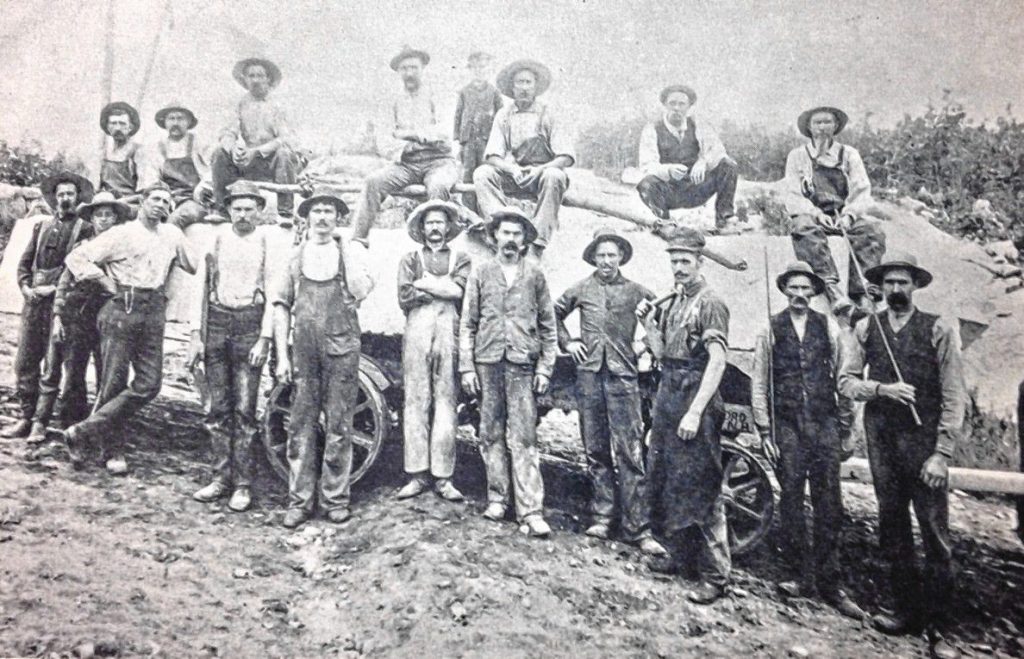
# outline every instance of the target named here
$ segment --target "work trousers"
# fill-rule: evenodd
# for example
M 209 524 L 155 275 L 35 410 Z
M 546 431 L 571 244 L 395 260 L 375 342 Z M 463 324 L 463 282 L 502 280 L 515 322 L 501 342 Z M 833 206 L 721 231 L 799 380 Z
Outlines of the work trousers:
M 562 200 L 569 184 L 569 178 L 564 170 L 554 167 L 544 169 L 538 180 L 527 187 L 522 187 L 508 174 L 489 164 L 481 164 L 475 171 L 473 176 L 479 207 L 485 220 L 500 208 L 508 205 L 507 196 L 535 199 L 537 203 L 533 221 L 538 232 L 536 244 L 545 247 L 558 227 L 558 215 Z
M 234 310 L 211 305 L 208 309 L 204 360 L 209 396 L 204 424 L 210 436 L 214 457 L 214 477 L 225 485 L 237 487 L 247 487 L 251 484 L 258 433 L 256 413 L 257 396 L 260 382 L 260 369 L 252 367 L 249 362 L 249 353 L 259 339 L 263 307 L 255 306 Z
M 481 410 L 480 434 L 481 450 L 487 478 L 488 502 L 501 504 L 506 507 L 514 496 L 516 519 L 522 521 L 530 515 L 542 515 L 544 490 L 540 467 L 540 457 L 536 433 L 537 411 L 533 390 L 534 366 L 530 364 L 517 364 L 504 360 L 493 364 L 475 364 L 481 390 L 480 402 Z
M 581 432 L 593 489 L 591 511 L 594 523 L 611 524 L 616 516 L 616 508 L 621 512 L 621 531 L 628 540 L 637 540 L 650 534 L 650 503 L 646 486 L 646 473 L 642 451 L 642 439 L 643 429 L 640 408 L 640 396 L 636 375 L 619 375 L 611 373 L 605 365 L 597 372 L 577 370 L 577 395 Z
M 47 354 L 50 336 L 53 295 L 45 298 L 38 298 L 24 303 L 20 320 L 18 345 L 14 365 L 16 387 L 21 419 L 31 420 L 34 414 L 39 394 L 41 366 Z
M 486 148 L 486 138 L 466 142 L 461 145 L 460 156 L 462 171 L 462 182 L 467 183 L 473 183 L 473 176 L 476 169 L 485 162 L 484 156 Z M 475 212 L 480 213 L 476 192 L 467 192 L 462 194 L 463 205 Z
M 370 174 L 364 182 L 353 223 L 353 239 L 365 241 L 386 197 L 410 185 L 423 184 L 426 188 L 428 199 L 449 200 L 452 188 L 458 180 L 458 165 L 453 157 L 440 157 L 421 163 L 392 163 Z
M 1019 470 L 1024 474 L 1024 381 L 1022 381 L 1019 387 L 1017 407 L 1018 442 L 1019 446 Z M 1024 495 L 1017 497 L 1018 528 L 1017 529 L 1018 536 L 1024 541 Z
M 716 225 L 721 225 L 728 218 L 736 214 L 734 203 L 738 177 L 737 167 L 730 159 L 723 159 L 716 167 L 707 172 L 703 181 L 698 184 L 686 177 L 682 179 L 666 181 L 652 175 L 644 177 L 637 187 L 641 199 L 656 216 L 665 220 L 669 219 L 669 211 L 678 208 L 694 208 L 702 206 L 714 195 L 715 202 Z
M 828 231 L 820 225 L 815 217 L 810 215 L 796 215 L 790 218 L 790 233 L 796 258 L 808 263 L 816 274 L 825 280 L 829 299 L 832 303 L 845 298 L 839 287 L 839 274 L 828 243 L 828 235 L 842 235 L 838 232 Z M 848 267 L 848 297 L 855 300 L 867 293 L 858 274 L 853 258 L 857 259 L 864 271 L 879 264 L 886 251 L 886 237 L 878 222 L 855 217 L 846 232 L 853 250 Z
M 61 316 L 64 329 L 64 339 L 58 342 L 51 337 L 43 373 L 40 379 L 38 399 L 32 421 L 47 425 L 55 415 L 60 427 L 65 428 L 88 417 L 90 410 L 87 398 L 86 374 L 90 357 L 94 359 L 97 383 L 102 383 L 102 365 L 100 353 L 100 338 L 95 318 L 91 314 L 84 318 Z
M 710 512 L 704 520 L 689 527 L 672 532 L 665 539 L 664 544 L 678 565 L 693 560 L 694 547 L 697 547 L 696 566 L 701 579 L 708 583 L 724 587 L 728 584 L 731 573 L 731 550 L 729 544 L 729 531 L 724 499 L 720 497 L 712 505 Z
M 228 186 L 240 179 L 272 182 L 282 184 L 291 184 L 297 181 L 298 165 L 296 156 L 289 147 L 279 146 L 271 156 L 267 157 L 257 154 L 247 166 L 239 166 L 234 163 L 230 153 L 219 147 L 214 150 L 211 165 L 211 175 L 215 201 L 217 208 L 223 208 Z M 293 214 L 294 202 L 294 194 L 281 192 L 277 196 L 277 211 L 279 215 L 289 217 Z

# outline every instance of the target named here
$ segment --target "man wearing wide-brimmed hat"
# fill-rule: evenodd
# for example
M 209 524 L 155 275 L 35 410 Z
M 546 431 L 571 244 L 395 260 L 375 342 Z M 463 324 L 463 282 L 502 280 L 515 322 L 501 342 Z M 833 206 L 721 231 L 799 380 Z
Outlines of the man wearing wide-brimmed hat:
M 197 189 L 201 181 L 210 179 L 209 150 L 200 143 L 193 129 L 198 125 L 198 118 L 188 107 L 179 102 L 171 102 L 156 113 L 155 122 L 167 134 L 148 149 L 144 167 L 140 172 L 140 187 L 147 187 L 157 181 L 162 181 L 170 187 L 175 207 L 168 221 L 183 229 L 206 215 L 206 208 L 195 199 Z
M 293 135 L 284 110 L 276 100 L 270 97 L 270 92 L 280 84 L 282 77 L 279 67 L 268 59 L 253 57 L 237 61 L 232 73 L 237 82 L 249 91 L 238 103 L 230 123 L 220 134 L 219 147 L 214 149 L 211 164 L 211 172 L 214 201 L 218 209 L 223 209 L 228 186 L 239 179 L 291 184 L 297 180 L 298 165 Z M 291 218 L 294 205 L 294 194 L 281 192 L 277 197 L 277 212 L 280 217 Z
M 472 79 L 459 93 L 456 108 L 454 124 L 454 139 L 459 145 L 459 156 L 462 168 L 462 181 L 468 183 L 473 183 L 473 173 L 484 161 L 484 153 L 496 113 L 500 110 L 503 104 L 503 96 L 490 80 L 491 63 L 494 57 L 489 53 L 477 50 L 469 54 L 467 68 L 471 71 Z M 464 204 L 475 211 L 478 209 L 475 193 L 464 193 L 462 197 Z
M 864 423 L 873 484 L 879 507 L 879 542 L 890 564 L 890 584 L 894 602 L 894 615 L 875 615 L 874 627 L 885 634 L 917 634 L 926 629 L 934 656 L 955 657 L 960 653 L 941 636 L 953 606 L 954 590 L 951 545 L 948 526 L 948 466 L 961 436 L 967 398 L 963 374 L 959 337 L 949 321 L 918 309 L 912 300 L 916 291 L 931 284 L 933 274 L 918 265 L 915 256 L 892 253 L 864 274 L 870 283 L 879 286 L 889 307 L 857 322 L 844 350 L 839 383 L 842 394 L 865 402 Z M 924 573 L 918 569 L 909 509 L 913 506 L 926 556 Z
M 398 492 L 398 499 L 411 498 L 433 487 L 440 497 L 450 501 L 461 501 L 463 497 L 451 482 L 455 466 L 456 404 L 458 395 L 457 358 L 457 330 L 464 292 L 471 265 L 469 255 L 455 250 L 449 244 L 460 232 L 460 208 L 451 202 L 432 200 L 419 205 L 408 217 L 408 235 L 423 246 L 401 257 L 398 268 L 398 302 L 406 317 L 402 357 L 404 390 L 404 467 L 411 480 Z
M 144 166 L 144 154 L 139 144 L 131 139 L 139 130 L 141 126 L 139 115 L 134 107 L 124 101 L 116 101 L 108 104 L 101 110 L 100 127 L 108 135 L 105 139 L 99 181 L 99 190 L 111 191 L 116 197 L 134 196 L 139 188 L 139 172 Z
M 289 483 L 288 508 L 282 523 L 287 529 L 299 526 L 313 515 L 317 502 L 329 521 L 340 524 L 350 518 L 350 481 L 354 432 L 352 422 L 358 391 L 358 374 L 361 337 L 357 309 L 375 284 L 368 273 L 364 247 L 333 237 L 348 208 L 338 192 L 328 187 L 319 187 L 298 206 L 298 215 L 306 220 L 308 238 L 296 248 L 288 265 L 271 288 L 268 299 L 274 306 L 274 337 L 277 353 L 276 377 L 279 383 L 294 383 L 288 441 Z M 323 452 L 317 450 L 323 417 Z
M 240 513 L 251 505 L 251 483 L 258 433 L 256 406 L 261 373 L 267 358 L 273 334 L 273 306 L 267 303 L 267 235 L 257 228 L 259 215 L 266 203 L 258 188 L 248 182 L 238 181 L 230 186 L 225 200 L 231 220 L 231 232 L 217 234 L 209 251 L 199 263 L 196 273 L 201 283 L 191 313 L 191 341 L 188 362 L 193 369 L 202 361 L 207 385 L 206 414 L 204 424 L 211 439 L 215 461 L 212 481 L 192 495 L 197 501 L 210 502 L 231 493 L 228 509 Z
M 646 554 L 663 555 L 667 552 L 651 535 L 649 501 L 642 447 L 643 422 L 641 417 L 638 378 L 638 355 L 633 347 L 638 321 L 634 311 L 640 302 L 656 297 L 649 289 L 624 277 L 619 269 L 633 257 L 632 243 L 613 229 L 600 228 L 583 252 L 583 260 L 595 268 L 591 275 L 572 285 L 554 304 L 560 349 L 572 356 L 576 364 L 576 384 L 581 433 L 593 488 L 591 525 L 586 531 L 588 536 L 609 539 L 613 523 L 618 521 L 622 537 L 627 541 L 637 543 Z M 564 321 L 575 310 L 580 311 L 580 339 L 571 338 Z
M 576 158 L 571 138 L 546 102 L 537 98 L 549 88 L 552 79 L 549 69 L 538 61 L 525 59 L 508 64 L 498 75 L 497 86 L 502 93 L 512 98 L 514 102 L 503 107 L 495 117 L 484 153 L 486 162 L 477 168 L 473 177 L 480 210 L 486 218 L 507 203 L 506 195 L 536 199 L 537 203 L 533 218 L 539 236 L 531 246 L 533 253 L 540 256 L 558 225 L 558 215 L 562 199 L 569 183 L 565 168 L 572 166 Z
M 34 413 L 30 442 L 40 442 L 45 439 L 47 427 L 56 411 L 54 427 L 60 430 L 87 417 L 89 413 L 86 384 L 86 373 L 90 356 L 94 359 L 97 376 L 96 381 L 101 382 L 100 340 L 97 325 L 98 311 L 110 296 L 97 282 L 77 281 L 65 267 L 60 277 L 54 296 L 51 331 L 44 370 L 39 385 L 39 394 Z M 109 191 L 101 191 L 94 196 L 91 202 L 79 204 L 77 211 L 80 220 L 91 224 L 97 236 L 116 224 L 121 224 L 133 218 L 135 213 L 130 206 L 118 200 Z
M 704 205 L 711 197 L 715 196 L 715 223 L 717 229 L 724 229 L 730 218 L 735 215 L 734 199 L 737 181 L 737 165 L 727 154 L 715 130 L 708 121 L 692 112 L 697 96 L 695 91 L 687 85 L 675 84 L 664 87 L 659 96 L 663 109 L 658 120 L 645 126 L 640 136 L 638 162 L 645 175 L 637 187 L 640 197 L 659 219 L 668 220 L 670 210 L 678 208 L 693 208 Z
M 451 189 L 458 180 L 458 167 L 453 155 L 447 131 L 441 124 L 436 103 L 432 93 L 423 82 L 423 71 L 430 61 L 430 55 L 424 51 L 406 46 L 390 60 L 390 68 L 401 76 L 402 90 L 385 104 L 375 125 L 376 147 L 379 155 L 389 161 L 384 167 L 370 174 L 365 180 L 353 221 L 353 239 L 366 244 L 372 224 L 379 213 L 382 202 L 389 195 L 409 185 L 424 184 L 428 199 L 449 200 Z
M 46 355 L 50 333 L 54 292 L 63 269 L 65 257 L 76 243 L 93 235 L 93 226 L 77 216 L 76 208 L 79 203 L 91 201 L 94 187 L 87 179 L 71 172 L 64 171 L 45 178 L 40 185 L 42 195 L 53 212 L 53 216 L 43 218 L 33 226 L 32 235 L 21 256 L 17 270 L 18 286 L 24 298 L 15 363 L 16 389 L 20 410 L 19 421 L 2 432 L 3 437 L 24 437 L 29 434 L 39 391 L 40 367 Z
M 463 389 L 480 399 L 480 441 L 487 478 L 488 505 L 483 516 L 495 522 L 505 518 L 510 502 L 514 501 L 516 518 L 523 531 L 535 537 L 547 537 L 551 530 L 543 517 L 543 487 L 537 438 L 537 408 L 535 396 L 547 392 L 557 353 L 557 333 L 552 301 L 545 276 L 535 263 L 523 257 L 528 247 L 539 235 L 529 218 L 516 208 L 503 207 L 492 212 L 488 228 L 497 246 L 497 255 L 473 270 L 466 285 L 459 334 L 459 367 Z
M 861 214 L 871 202 L 871 185 L 860 154 L 853 147 L 839 143 L 835 138 L 848 124 L 848 115 L 836 107 L 820 106 L 804 111 L 797 120 L 799 132 L 810 141 L 792 150 L 787 157 L 785 172 L 786 195 L 785 202 L 790 219 L 790 231 L 796 257 L 810 264 L 815 273 L 825 279 L 829 301 L 837 314 L 846 314 L 855 304 L 869 310 L 872 300 L 871 291 L 865 291 L 853 260 L 854 256 L 864 269 L 877 265 L 885 252 L 885 234 L 875 221 L 866 220 Z M 844 229 L 853 248 L 849 266 L 848 297 L 839 287 L 839 275 L 828 244 L 827 235 L 840 235 Z
M 841 446 L 849 435 L 853 417 L 852 400 L 838 394 L 837 383 L 840 349 L 840 327 L 833 318 L 809 308 L 812 298 L 825 293 L 825 283 L 807 263 L 799 261 L 789 265 L 776 279 L 777 288 L 787 297 L 788 307 L 770 318 L 770 325 L 757 336 L 751 381 L 753 417 L 768 455 L 778 455 L 776 472 L 781 488 L 780 504 L 784 550 L 790 574 L 778 587 L 789 596 L 808 595 L 815 591 L 842 614 L 860 621 L 866 614 L 842 591 L 838 554 L 842 530 L 842 508 L 840 478 Z M 813 511 L 813 555 L 808 551 L 805 515 L 805 489 L 809 480 Z

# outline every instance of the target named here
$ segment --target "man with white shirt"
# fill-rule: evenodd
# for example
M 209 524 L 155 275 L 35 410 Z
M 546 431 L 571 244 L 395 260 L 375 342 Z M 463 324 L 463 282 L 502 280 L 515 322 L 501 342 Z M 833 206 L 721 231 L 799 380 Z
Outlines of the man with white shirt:
M 191 274 L 196 270 L 195 260 L 180 229 L 165 223 L 172 203 L 171 191 L 165 183 L 156 183 L 145 190 L 137 219 L 114 227 L 72 251 L 66 258 L 67 268 L 77 280 L 99 282 L 113 297 L 104 304 L 98 316 L 102 362 L 102 378 L 95 407 L 90 417 L 64 430 L 73 464 L 82 463 L 85 444 L 91 440 L 99 441 L 109 473 L 122 476 L 128 469 L 123 450 L 126 421 L 156 396 L 161 388 L 166 301 L 164 285 L 172 267 L 176 266 Z M 134 373 L 132 383 L 128 383 L 129 366 Z
M 669 85 L 659 94 L 663 110 L 660 120 L 646 126 L 641 134 L 638 162 L 645 175 L 637 187 L 641 199 L 659 219 L 668 220 L 670 211 L 679 208 L 693 208 L 702 206 L 714 195 L 716 227 L 721 230 L 735 214 L 734 200 L 737 182 L 737 165 L 727 154 L 721 141 L 712 126 L 705 120 L 690 112 L 697 99 L 695 91 L 687 85 Z
M 144 166 L 144 154 L 139 144 L 131 139 L 139 130 L 141 126 L 138 111 L 126 102 L 116 101 L 106 105 L 101 111 L 100 127 L 108 135 L 105 139 L 99 181 L 99 190 L 112 192 L 117 198 L 135 195 L 139 187 L 139 172 Z
M 371 226 L 379 213 L 382 202 L 389 195 L 409 185 L 425 184 L 428 199 L 449 200 L 451 188 L 458 182 L 458 165 L 454 158 L 447 131 L 439 120 L 435 100 L 422 81 L 423 70 L 431 60 L 428 53 L 407 46 L 390 61 L 390 68 L 400 74 L 403 85 L 403 91 L 387 104 L 385 113 L 377 126 L 377 147 L 379 154 L 390 161 L 388 165 L 370 174 L 365 180 L 353 222 L 353 240 L 366 244 Z
M 214 501 L 231 492 L 228 508 L 238 513 L 251 506 L 251 483 L 258 432 L 256 406 L 261 370 L 266 361 L 273 334 L 272 306 L 266 303 L 266 235 L 256 230 L 259 214 L 265 206 L 265 200 L 253 184 L 236 181 L 225 200 L 231 217 L 232 231 L 216 237 L 210 251 L 199 264 L 198 273 L 202 283 L 192 313 L 189 365 L 204 362 L 208 391 L 205 425 L 211 438 L 215 456 L 215 475 L 210 483 L 192 495 L 200 502 Z

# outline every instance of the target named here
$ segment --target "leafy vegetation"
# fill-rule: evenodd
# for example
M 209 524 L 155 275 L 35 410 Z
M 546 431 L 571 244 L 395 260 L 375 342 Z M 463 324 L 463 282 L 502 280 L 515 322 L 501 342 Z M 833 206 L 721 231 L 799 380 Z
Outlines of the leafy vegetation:
M 38 185 L 44 178 L 59 171 L 68 169 L 80 173 L 84 171 L 83 163 L 68 158 L 64 153 L 60 152 L 51 157 L 44 155 L 40 144 L 35 141 L 24 142 L 19 145 L 11 145 L 0 139 L 0 181 L 12 185 L 32 187 Z

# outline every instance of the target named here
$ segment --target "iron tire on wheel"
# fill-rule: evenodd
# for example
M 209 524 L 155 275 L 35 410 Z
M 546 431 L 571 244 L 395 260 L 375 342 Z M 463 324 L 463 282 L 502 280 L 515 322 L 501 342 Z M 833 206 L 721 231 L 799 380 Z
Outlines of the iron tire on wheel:
M 355 483 L 366 474 L 377 458 L 380 448 L 389 431 L 391 423 L 390 411 L 383 395 L 368 375 L 359 369 L 359 389 L 352 423 L 354 431 L 351 483 Z M 263 417 L 263 427 L 262 438 L 268 463 L 277 477 L 287 482 L 289 473 L 286 450 L 288 423 L 293 386 L 278 384 L 271 390 Z M 322 426 L 319 431 L 322 437 Z
M 774 512 L 774 493 L 768 473 L 758 459 L 745 449 L 726 441 L 722 445 L 723 482 L 722 491 L 729 523 L 729 536 L 731 553 L 735 556 L 741 555 L 756 546 L 770 529 Z

